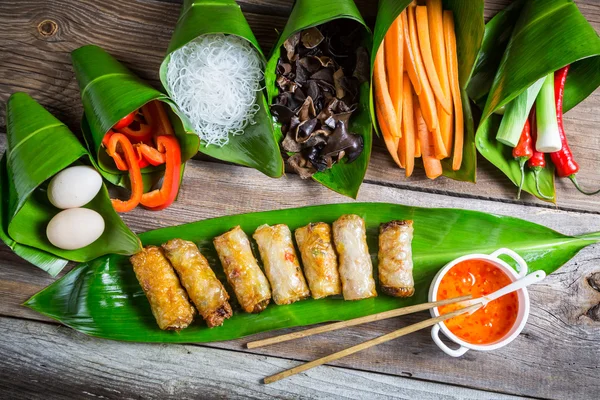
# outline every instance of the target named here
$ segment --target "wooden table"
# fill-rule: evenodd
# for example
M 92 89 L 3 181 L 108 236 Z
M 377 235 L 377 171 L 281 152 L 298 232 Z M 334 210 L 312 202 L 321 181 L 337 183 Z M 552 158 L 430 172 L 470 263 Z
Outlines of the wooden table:
M 263 377 L 426 318 L 425 313 L 318 336 L 254 351 L 244 349 L 245 340 L 199 345 L 163 345 L 129 344 L 91 338 L 62 326 L 19 305 L 55 279 L 23 261 L 2 244 L 0 248 L 0 398 L 74 397 L 79 398 L 173 398 L 202 397 L 261 398 L 273 397 L 322 398 L 507 398 L 518 396 L 579 399 L 599 397 L 600 378 L 600 246 L 587 247 L 568 264 L 531 289 L 532 315 L 524 331 L 512 345 L 491 353 L 470 352 L 458 360 L 445 356 L 432 342 L 427 331 L 416 333 L 269 386 L 259 383 Z M 25 90 L 76 131 L 82 111 L 77 84 L 71 68 L 69 52 L 88 42 L 101 45 L 143 78 L 159 88 L 158 69 L 179 13 L 181 0 L 1 0 L 0 5 L 0 100 L 3 104 L 12 92 Z M 546 225 L 567 234 L 580 234 L 600 230 L 600 197 L 584 197 L 567 182 L 558 182 L 559 206 L 548 206 L 529 196 L 516 202 L 514 186 L 490 164 L 480 158 L 477 185 L 442 179 L 430 182 L 420 170 L 408 181 L 394 165 L 380 140 L 376 139 L 371 163 L 358 200 L 379 201 L 433 207 L 458 207 L 515 216 Z M 225 164 L 200 156 L 189 162 L 179 201 L 168 210 L 156 214 L 138 209 L 123 218 L 136 232 L 235 213 L 351 201 L 311 182 L 302 181 L 292 173 L 276 182 L 253 170 Z M 583 168 L 578 178 L 588 187 L 600 187 L 600 90 L 565 117 L 572 147 Z M 290 12 L 292 0 L 238 0 L 264 49 L 269 51 Z M 596 29 L 600 31 L 600 1 L 577 0 L 578 5 Z M 366 19 L 373 24 L 377 0 L 360 0 L 360 7 Z M 510 0 L 487 0 L 486 18 L 503 8 Z M 6 148 L 5 110 L 0 113 L 0 152 Z

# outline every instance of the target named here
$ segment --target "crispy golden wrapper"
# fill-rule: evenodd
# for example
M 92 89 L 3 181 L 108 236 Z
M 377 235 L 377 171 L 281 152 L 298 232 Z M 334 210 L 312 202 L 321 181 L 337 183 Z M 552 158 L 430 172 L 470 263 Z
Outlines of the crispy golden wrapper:
M 336 249 L 339 256 L 339 271 L 342 283 L 343 295 L 345 300 L 358 300 L 377 296 L 376 287 L 373 275 L 373 268 L 366 240 L 366 229 L 364 220 L 359 215 L 343 215 L 333 223 L 333 236 Z
M 379 279 L 382 291 L 389 295 L 397 297 L 411 297 L 414 293 L 413 264 L 412 255 L 413 221 L 391 221 L 380 226 L 378 260 Z
M 264 310 L 270 302 L 271 296 L 271 292 L 269 284 L 263 272 L 260 268 L 253 254 L 248 237 L 241 228 L 238 226 L 220 236 L 216 237 L 213 241 L 229 283 L 235 292 L 237 299 L 244 311 L 251 313 L 258 313 Z
M 257 228 L 253 236 L 257 243 L 266 274 L 270 282 L 272 290 L 274 302 L 278 305 L 290 304 L 306 298 L 310 296 L 310 292 L 307 285 L 295 252 L 290 229 L 287 225 L 279 224 L 274 226 L 264 225 Z
M 314 299 L 318 299 L 342 293 L 341 281 L 338 270 L 337 256 L 334 249 L 331 236 L 331 227 L 326 223 L 320 222 L 310 224 L 295 230 L 295 236 L 302 259 L 304 274 L 308 282 L 311 294 Z
M 196 245 L 192 242 L 179 239 L 174 239 L 162 245 L 166 255 L 176 271 L 180 279 L 190 298 L 209 327 L 213 327 L 222 325 L 224 320 L 230 318 L 232 314 L 232 310 L 228 301 L 229 296 L 221 282 L 218 280 L 205 257 L 201 253 Z
M 152 312 L 161 330 L 180 330 L 186 328 L 193 320 L 195 310 L 189 301 L 188 297 L 171 265 L 165 256 L 161 247 L 149 246 L 130 258 L 136 276 L 149 301 Z

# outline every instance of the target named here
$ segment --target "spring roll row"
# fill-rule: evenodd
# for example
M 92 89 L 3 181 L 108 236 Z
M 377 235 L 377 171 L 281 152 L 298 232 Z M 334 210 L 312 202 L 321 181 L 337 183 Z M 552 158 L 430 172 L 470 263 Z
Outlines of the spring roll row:
M 264 268 L 264 273 L 254 255 L 249 238 L 239 226 L 215 238 L 213 242 L 227 279 L 242 309 L 249 313 L 258 313 L 264 310 L 272 299 L 278 305 L 290 304 L 311 296 L 315 299 L 342 294 L 345 300 L 358 300 L 377 296 L 372 262 L 367 243 L 365 221 L 358 215 L 344 215 L 334 222 L 332 228 L 324 222 L 312 223 L 297 229 L 294 233 L 304 268 L 303 273 L 292 239 L 292 233 L 287 225 L 262 225 L 253 233 Z M 152 311 L 161 329 L 181 330 L 191 323 L 195 311 L 192 302 L 209 327 L 219 326 L 232 315 L 228 294 L 194 243 L 174 238 L 160 248 L 150 246 L 131 258 L 135 273 L 150 303 Z M 412 221 L 392 221 L 380 226 L 378 261 L 379 265 L 379 279 L 382 291 L 390 296 L 407 297 L 414 293 L 411 241 L 413 234 Z

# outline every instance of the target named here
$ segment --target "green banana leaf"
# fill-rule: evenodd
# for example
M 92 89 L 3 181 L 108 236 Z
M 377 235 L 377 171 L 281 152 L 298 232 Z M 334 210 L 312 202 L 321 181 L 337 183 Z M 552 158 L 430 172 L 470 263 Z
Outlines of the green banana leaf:
M 45 229 L 49 221 L 60 211 L 49 203 L 46 191 L 48 180 L 66 167 L 90 160 L 89 154 L 69 129 L 28 95 L 24 93 L 14 93 L 7 102 L 7 130 L 8 146 L 0 164 L 0 192 L 2 196 L 0 203 L 0 220 L 2 226 L 0 238 L 20 256 L 54 276 L 66 265 L 67 260 L 85 262 L 106 254 L 113 253 L 128 255 L 140 250 L 140 241 L 121 220 L 112 207 L 107 190 L 104 186 L 100 192 L 86 207 L 95 210 L 103 216 L 106 225 L 105 232 L 96 242 L 82 249 L 69 251 L 56 248 L 46 238 Z
M 363 45 L 369 50 L 372 46 L 372 36 L 353 0 L 338 0 L 334 1 L 312 0 L 296 0 L 288 21 L 268 61 L 265 76 L 269 104 L 272 104 L 279 91 L 276 86 L 276 69 L 283 43 L 296 32 L 341 18 L 350 19 L 356 21 L 365 27 Z M 370 84 L 367 82 L 361 85 L 359 107 L 350 120 L 349 131 L 363 136 L 364 149 L 361 155 L 351 163 L 347 163 L 345 159 L 337 163 L 330 169 L 324 172 L 319 172 L 313 175 L 313 179 L 334 191 L 352 198 L 356 198 L 365 175 L 370 158 L 372 146 L 372 126 L 369 108 Z M 281 124 L 273 118 L 277 143 L 282 140 Z
M 129 186 L 128 173 L 117 169 L 114 162 L 107 154 L 101 144 L 106 132 L 122 118 L 151 101 L 156 100 L 165 103 L 168 115 L 182 150 L 182 161 L 185 162 L 198 152 L 199 138 L 185 127 L 185 120 L 179 117 L 177 107 L 168 97 L 139 78 L 100 47 L 88 44 L 72 52 L 72 63 L 80 89 L 84 112 L 82 123 L 82 132 L 89 151 L 93 156 L 92 161 L 104 178 L 113 184 L 125 187 Z M 147 190 L 163 176 L 164 167 L 148 167 L 143 170 L 144 181 Z
M 249 41 L 259 53 L 261 58 L 266 62 L 264 55 L 258 43 L 239 6 L 234 0 L 185 0 L 165 57 L 160 68 L 160 77 L 163 87 L 168 91 L 166 75 L 171 53 L 182 47 L 192 40 L 202 35 L 219 33 L 235 35 Z M 257 104 L 261 107 L 255 117 L 255 124 L 247 126 L 243 135 L 230 135 L 228 144 L 222 147 L 214 146 L 208 146 L 204 143 L 200 143 L 199 151 L 220 160 L 254 168 L 270 177 L 277 178 L 282 176 L 284 170 L 283 163 L 278 145 L 275 140 L 270 111 L 266 101 L 266 94 L 262 91 L 257 94 Z M 180 113 L 185 122 L 186 126 L 192 126 L 184 115 Z
M 572 63 L 565 89 L 564 112 L 568 111 L 589 96 L 600 84 L 600 39 L 594 29 L 580 12 L 576 4 L 570 0 L 531 0 L 518 2 L 491 20 L 486 27 L 486 40 L 479 58 L 476 73 L 478 77 L 468 90 L 480 103 L 489 87 L 481 121 L 476 136 L 476 144 L 480 153 L 502 171 L 516 185 L 520 184 L 521 174 L 518 162 L 513 159 L 511 148 L 498 144 L 495 138 L 501 117 L 494 114 L 540 78 Z M 544 200 L 549 197 L 556 202 L 553 167 L 548 167 L 538 176 L 541 194 L 537 191 L 534 173 L 526 170 L 524 190 Z
M 465 128 L 463 159 L 461 169 L 457 171 L 452 170 L 452 157 L 442 161 L 443 175 L 455 180 L 472 182 L 476 181 L 477 154 L 475 146 L 475 126 L 470 103 L 466 91 L 483 38 L 485 29 L 484 20 L 484 0 L 478 0 L 464 1 L 460 0 L 443 0 L 443 9 L 453 11 L 455 23 L 459 69 L 459 79 L 462 92 L 462 97 Z M 413 0 L 380 0 L 374 35 L 373 51 L 371 57 L 371 65 L 374 65 L 376 55 L 391 25 L 405 8 L 410 4 Z M 371 102 L 370 106 L 371 116 L 377 132 L 379 132 L 375 113 L 373 92 L 371 92 Z
M 8 229 L 9 222 L 8 211 L 8 204 L 9 196 L 7 168 L 7 158 L 5 153 L 0 160 L 0 240 L 6 244 L 17 255 L 30 263 L 47 272 L 52 276 L 56 276 L 67 264 L 69 261 L 52 255 L 44 251 L 18 243 L 9 236 Z
M 195 241 L 219 277 L 224 282 L 224 275 L 212 243 L 213 238 L 239 224 L 249 237 L 259 225 L 283 223 L 294 229 L 316 221 L 332 222 L 344 214 L 358 214 L 364 218 L 367 226 L 367 240 L 375 270 L 377 266 L 378 230 L 380 223 L 396 219 L 413 219 L 415 229 L 413 247 L 415 294 L 412 298 L 400 299 L 384 295 L 359 301 L 345 301 L 340 297 L 317 300 L 310 299 L 284 306 L 271 305 L 261 314 L 248 314 L 238 311 L 220 327 L 208 329 L 204 323 L 198 321 L 179 333 L 161 331 L 157 326 L 146 298 L 126 257 L 111 255 L 78 266 L 64 277 L 28 300 L 25 305 L 81 332 L 94 336 L 118 340 L 144 342 L 205 342 L 235 339 L 260 332 L 337 320 L 347 320 L 426 301 L 430 283 L 440 268 L 457 257 L 474 253 L 490 253 L 502 247 L 512 248 L 528 261 L 530 270 L 543 270 L 548 273 L 555 271 L 583 248 L 600 240 L 600 233 L 577 237 L 566 236 L 542 226 L 515 218 L 457 209 L 429 209 L 382 203 L 349 203 L 317 206 L 214 218 L 190 224 L 147 232 L 140 236 L 145 245 L 159 245 L 175 237 Z

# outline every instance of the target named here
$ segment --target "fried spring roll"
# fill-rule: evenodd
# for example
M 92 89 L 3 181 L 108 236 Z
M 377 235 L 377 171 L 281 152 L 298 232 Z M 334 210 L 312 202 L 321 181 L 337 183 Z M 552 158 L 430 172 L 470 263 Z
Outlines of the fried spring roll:
M 180 330 L 185 328 L 192 322 L 195 312 L 194 307 L 190 304 L 186 292 L 182 287 L 176 274 L 161 248 L 153 246 L 149 246 L 130 258 L 136 276 L 149 301 L 151 310 L 161 330 Z
M 413 221 L 392 221 L 380 225 L 378 261 L 379 279 L 382 291 L 390 296 L 401 297 L 411 297 L 414 293 L 413 267 L 412 256 Z
M 339 256 L 339 271 L 342 283 L 343 295 L 345 300 L 358 300 L 377 296 L 374 278 L 373 277 L 373 268 L 366 240 L 366 229 L 364 221 L 359 215 L 343 215 L 333 223 L 333 236 L 336 249 Z
M 180 239 L 174 239 L 162 245 L 166 255 L 176 271 L 180 279 L 190 298 L 205 321 L 210 328 L 222 325 L 224 320 L 230 318 L 232 314 L 232 310 L 228 301 L 229 296 L 225 289 L 214 273 L 205 257 L 201 254 L 198 248 L 194 243 Z
M 306 226 L 296 229 L 295 234 L 296 239 L 303 263 L 305 276 L 308 282 L 311 294 L 314 299 L 318 299 L 333 295 L 341 294 L 342 290 L 338 268 L 337 257 L 332 243 L 330 226 L 326 223 L 321 222 L 319 223 L 312 223 Z
M 271 284 L 274 302 L 278 305 L 290 304 L 309 297 L 310 293 L 297 258 L 292 240 L 291 231 L 287 225 L 280 224 L 275 226 L 264 225 L 260 226 L 255 232 L 253 237 L 257 243 L 266 274 Z
M 263 272 L 260 268 L 253 254 L 248 237 L 241 228 L 238 226 L 224 234 L 215 238 L 213 242 L 227 277 L 229 283 L 233 289 L 240 304 L 243 310 L 249 313 L 258 313 L 264 310 L 270 302 L 271 296 L 271 292 L 269 284 Z

